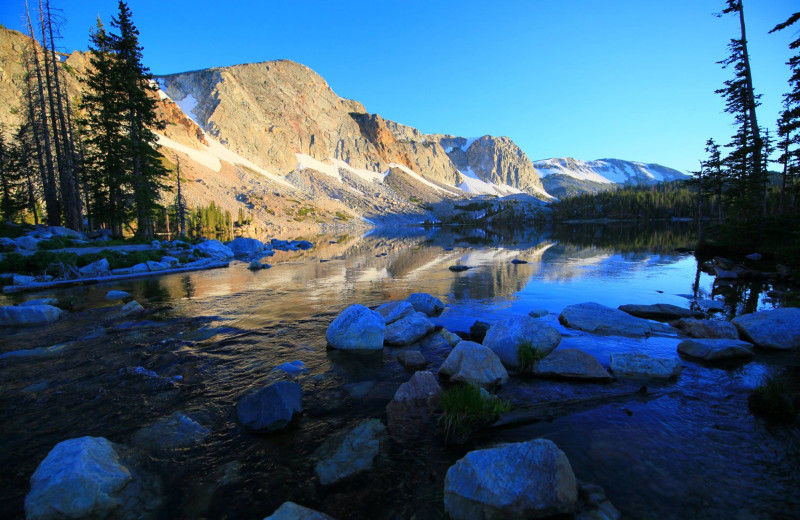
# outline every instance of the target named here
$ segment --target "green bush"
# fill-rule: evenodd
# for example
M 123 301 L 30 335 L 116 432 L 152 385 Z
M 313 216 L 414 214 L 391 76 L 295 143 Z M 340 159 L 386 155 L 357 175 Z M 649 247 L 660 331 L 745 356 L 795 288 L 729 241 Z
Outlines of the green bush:
M 73 238 L 69 237 L 60 236 L 56 236 L 50 239 L 40 241 L 37 245 L 38 250 L 54 250 L 73 247 L 75 246 Z
M 443 412 L 439 422 L 441 431 L 446 441 L 457 441 L 469 435 L 471 431 L 477 427 L 494 422 L 500 414 L 511 410 L 509 404 L 493 396 L 475 385 L 455 385 L 445 390 L 442 394 L 441 405 Z

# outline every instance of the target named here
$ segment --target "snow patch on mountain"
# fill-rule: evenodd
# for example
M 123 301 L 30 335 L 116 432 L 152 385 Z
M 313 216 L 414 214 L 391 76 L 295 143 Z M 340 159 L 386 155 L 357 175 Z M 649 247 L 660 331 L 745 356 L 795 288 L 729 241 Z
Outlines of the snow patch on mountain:
M 544 160 L 534 161 L 533 164 L 541 178 L 556 174 L 565 175 L 583 181 L 588 181 L 603 184 L 625 184 L 629 185 L 646 184 L 677 180 L 686 180 L 689 176 L 679 171 L 656 164 L 648 164 L 639 162 L 614 159 L 603 159 L 592 161 L 586 161 L 570 158 L 553 158 Z

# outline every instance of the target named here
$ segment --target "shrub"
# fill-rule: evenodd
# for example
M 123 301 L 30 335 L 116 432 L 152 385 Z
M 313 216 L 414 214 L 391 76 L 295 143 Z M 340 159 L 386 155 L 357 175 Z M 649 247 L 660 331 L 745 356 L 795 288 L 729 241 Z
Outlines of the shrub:
M 542 350 L 536 348 L 530 340 L 523 340 L 518 346 L 517 350 L 519 363 L 517 370 L 520 375 L 530 375 L 538 362 L 548 354 Z
M 53 250 L 74 247 L 74 239 L 70 237 L 56 236 L 50 239 L 40 241 L 37 245 L 38 250 Z
M 442 394 L 441 405 L 443 412 L 439 422 L 441 431 L 446 441 L 456 441 L 463 440 L 476 427 L 494 422 L 500 414 L 511 410 L 509 404 L 493 396 L 475 385 L 456 385 L 446 389 Z
M 771 421 L 788 423 L 793 422 L 800 411 L 800 397 L 796 388 L 792 387 L 792 378 L 787 375 L 765 377 L 761 384 L 755 388 L 748 399 L 748 406 L 752 413 Z

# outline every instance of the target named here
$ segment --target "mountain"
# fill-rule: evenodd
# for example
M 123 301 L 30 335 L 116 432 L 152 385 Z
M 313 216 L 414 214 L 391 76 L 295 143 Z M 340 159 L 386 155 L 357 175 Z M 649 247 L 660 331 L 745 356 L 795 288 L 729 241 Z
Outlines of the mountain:
M 659 165 L 615 159 L 603 159 L 592 161 L 584 161 L 571 158 L 553 158 L 544 160 L 537 160 L 532 163 L 540 175 L 544 187 L 551 195 L 561 198 L 582 193 L 595 193 L 624 185 L 652 184 L 677 180 L 687 180 L 689 176 L 677 170 Z

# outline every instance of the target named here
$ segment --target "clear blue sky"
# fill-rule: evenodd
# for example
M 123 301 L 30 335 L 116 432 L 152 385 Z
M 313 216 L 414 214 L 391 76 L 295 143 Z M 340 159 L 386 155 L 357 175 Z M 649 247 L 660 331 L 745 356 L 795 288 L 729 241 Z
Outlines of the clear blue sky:
M 583 159 L 616 158 L 658 163 L 683 170 L 696 169 L 708 137 L 726 144 L 733 130 L 722 99 L 714 93 L 730 75 L 715 63 L 726 56 L 728 39 L 738 36 L 738 21 L 730 16 L 719 19 L 711 15 L 724 7 L 724 0 L 679 0 L 659 2 L 638 0 L 482 1 L 404 0 L 330 1 L 237 1 L 133 0 L 129 2 L 144 50 L 144 60 L 155 75 L 271 59 L 290 59 L 307 65 L 323 76 L 338 95 L 361 101 L 369 111 L 429 133 L 446 133 L 470 137 L 487 134 L 509 136 L 533 159 L 567 156 Z M 790 32 L 767 35 L 768 30 L 800 8 L 796 0 L 743 0 L 756 90 L 763 95 L 758 123 L 774 129 L 782 95 L 787 89 Z M 51 0 L 67 19 L 61 44 L 64 50 L 87 49 L 89 32 L 98 14 L 107 23 L 117 11 L 116 0 Z M 0 21 L 8 28 L 22 29 L 23 0 L 0 1 Z

